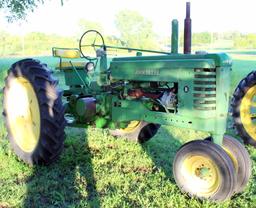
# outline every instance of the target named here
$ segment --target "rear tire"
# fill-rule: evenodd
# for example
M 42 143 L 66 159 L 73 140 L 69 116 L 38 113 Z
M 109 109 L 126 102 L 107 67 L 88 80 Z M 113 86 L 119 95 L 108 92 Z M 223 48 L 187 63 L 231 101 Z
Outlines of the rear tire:
M 5 82 L 5 86 L 3 92 L 3 112 L 10 142 L 13 149 L 17 156 L 27 163 L 32 165 L 37 164 L 49 164 L 56 160 L 62 151 L 65 135 L 64 131 L 65 125 L 64 113 L 65 113 L 61 98 L 62 94 L 57 88 L 58 81 L 53 78 L 51 72 L 47 67 L 47 65 L 43 64 L 36 60 L 30 59 L 24 59 L 13 64 L 9 70 Z
M 255 107 L 256 101 L 256 71 L 253 71 L 247 75 L 244 79 L 242 79 L 235 90 L 231 103 L 232 110 L 232 114 L 234 122 L 235 127 L 239 135 L 243 140 L 245 144 L 250 144 L 256 147 L 256 112 L 256 105 Z
M 131 121 L 129 125 L 124 129 L 120 129 L 112 130 L 110 132 L 113 136 L 120 137 L 124 137 L 128 139 L 129 140 L 141 143 L 147 142 L 149 140 L 153 137 L 154 137 L 160 127 L 160 125 L 158 124 L 149 123 L 144 121 Z
M 175 157 L 173 164 L 173 172 L 175 180 L 180 189 L 185 192 L 192 196 L 195 196 L 201 198 L 207 198 L 213 200 L 219 201 L 223 201 L 229 199 L 234 192 L 236 181 L 236 177 L 233 163 L 226 152 L 219 146 L 209 141 L 205 140 L 194 140 L 183 145 L 178 151 Z

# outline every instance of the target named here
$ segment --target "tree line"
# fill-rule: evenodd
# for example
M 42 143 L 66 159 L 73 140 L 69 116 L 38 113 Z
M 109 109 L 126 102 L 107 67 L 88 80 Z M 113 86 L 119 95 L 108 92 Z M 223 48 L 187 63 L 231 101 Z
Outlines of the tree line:
M 0 56 L 11 56 L 34 55 L 50 55 L 52 47 L 66 47 L 77 48 L 79 37 L 84 31 L 91 29 L 96 29 L 104 34 L 104 29 L 99 23 L 85 20 L 80 20 L 78 24 L 80 29 L 80 33 L 72 37 L 66 37 L 54 34 L 47 34 L 40 32 L 33 32 L 23 35 L 14 35 L 0 29 Z M 170 50 L 171 44 L 170 37 L 164 37 L 154 32 L 152 22 L 135 11 L 123 10 L 116 15 L 115 21 L 115 25 L 119 34 L 115 35 L 110 35 L 104 36 L 106 45 L 110 45 L 147 49 L 160 50 L 165 51 Z M 208 32 L 193 33 L 192 45 L 194 49 L 202 49 L 206 50 L 213 49 L 256 49 L 256 34 L 243 34 L 239 32 L 226 32 L 224 33 Z M 183 42 L 183 35 L 181 31 L 179 44 L 182 48 Z

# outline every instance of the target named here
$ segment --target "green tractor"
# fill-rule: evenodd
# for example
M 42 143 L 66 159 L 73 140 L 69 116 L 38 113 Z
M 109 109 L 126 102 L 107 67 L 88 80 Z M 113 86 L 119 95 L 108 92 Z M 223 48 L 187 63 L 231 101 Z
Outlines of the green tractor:
M 110 133 L 117 137 L 123 137 L 141 143 L 148 141 L 156 134 L 161 125 L 168 125 L 208 132 L 210 136 L 204 140 L 196 140 L 186 143 L 178 150 L 173 163 L 173 174 L 176 182 L 182 191 L 192 196 L 220 201 L 228 199 L 233 195 L 242 191 L 248 182 L 251 172 L 251 164 L 249 154 L 242 144 L 230 136 L 225 136 L 229 101 L 230 77 L 232 60 L 224 53 L 209 54 L 202 51 L 191 55 L 191 31 L 190 4 L 187 3 L 184 38 L 184 54 L 178 53 L 178 23 L 176 19 L 172 23 L 172 47 L 171 52 L 166 52 L 109 46 L 105 44 L 103 36 L 95 30 L 91 30 L 84 33 L 79 42 L 79 49 L 73 49 L 53 48 L 53 55 L 60 58 L 58 69 L 65 75 L 66 90 L 58 90 L 58 81 L 53 78 L 53 73 L 45 64 L 33 59 L 24 59 L 13 64 L 9 70 L 5 82 L 3 106 L 5 119 L 10 142 L 16 154 L 25 162 L 32 165 L 43 164 L 49 164 L 56 160 L 62 151 L 65 135 L 64 129 L 66 125 L 76 127 L 84 128 L 89 125 L 99 128 L 108 128 Z M 112 48 L 137 51 L 136 56 L 107 58 L 107 51 Z M 81 57 L 85 58 L 81 61 L 75 60 Z M 142 54 L 151 53 L 147 56 Z

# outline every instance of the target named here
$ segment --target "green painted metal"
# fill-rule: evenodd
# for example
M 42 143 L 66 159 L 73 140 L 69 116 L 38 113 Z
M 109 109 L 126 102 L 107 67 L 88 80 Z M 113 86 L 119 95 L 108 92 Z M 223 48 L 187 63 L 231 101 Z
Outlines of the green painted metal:
M 84 61 L 84 65 L 76 66 L 71 60 L 69 65 L 60 65 L 61 72 L 64 72 L 65 82 L 68 88 L 63 92 L 66 99 L 66 113 L 73 118 L 72 126 L 85 127 L 89 125 L 93 125 L 99 128 L 109 128 L 113 129 L 126 127 L 129 122 L 135 120 L 198 130 L 208 132 L 213 138 L 213 142 L 222 146 L 223 136 L 226 130 L 229 95 L 230 77 L 232 62 L 228 55 L 224 53 L 202 54 L 178 54 L 178 20 L 172 21 L 172 44 L 171 53 L 167 52 L 110 46 L 103 45 L 97 52 L 97 58 Z M 125 50 L 136 50 L 138 55 L 130 57 L 116 57 L 108 59 L 106 51 L 109 48 L 113 48 Z M 86 64 L 93 60 L 95 68 L 88 70 Z M 142 52 L 158 53 L 162 55 L 147 56 L 143 56 Z
M 91 96 L 96 98 L 97 102 L 97 116 L 92 119 L 97 127 L 102 128 L 106 127 L 117 128 L 130 121 L 135 120 L 142 120 L 156 123 L 209 132 L 212 136 L 215 143 L 222 144 L 223 136 L 226 130 L 231 67 L 231 59 L 225 54 L 185 55 L 178 54 L 176 55 L 154 56 L 142 56 L 115 58 L 107 60 L 106 56 L 100 59 L 95 71 L 90 74 L 83 68 L 75 68 L 64 69 L 66 83 L 70 86 L 69 93 L 77 94 L 75 107 L 76 111 L 70 100 L 71 112 L 74 116 L 84 114 L 85 110 L 82 102 L 77 97 L 86 97 Z M 155 102 L 151 99 L 143 97 L 139 99 L 132 98 L 128 95 L 129 90 L 139 87 L 145 90 L 150 90 L 150 82 L 155 82 L 164 83 L 170 87 L 177 86 L 177 97 L 178 103 L 175 111 L 168 112 L 152 110 Z M 164 91 L 169 89 L 163 85 L 160 90 Z M 77 119 L 77 125 L 81 126 L 81 119 Z M 117 83 L 121 83 L 121 86 L 113 86 Z M 96 87 L 91 87 L 93 82 Z M 120 98 L 120 93 L 124 96 Z M 83 109 L 78 109 L 81 105 Z
M 172 22 L 172 36 L 171 49 L 171 53 L 176 54 L 178 53 L 178 47 L 179 37 L 178 32 L 179 34 L 178 24 L 178 20 L 174 19 Z
M 193 59 L 184 59 L 181 55 L 178 59 L 171 56 L 169 56 L 169 60 L 161 59 L 164 57 L 161 56 L 157 57 L 152 57 L 151 61 L 150 59 L 144 60 L 140 60 L 138 56 L 135 60 L 133 56 L 130 60 L 124 60 L 124 61 L 113 59 L 110 66 L 111 73 L 111 77 L 114 79 L 130 80 L 145 81 L 163 81 L 172 82 L 178 79 L 192 79 L 193 74 L 190 69 L 197 68 L 215 68 L 215 64 L 214 60 L 210 59 L 197 59 L 196 57 Z M 185 69 L 186 73 L 183 73 Z
M 72 70 L 76 73 L 77 77 L 84 87 L 85 86 L 87 88 L 89 88 L 90 83 L 90 79 L 88 79 L 84 80 L 81 76 L 80 74 L 74 66 L 70 60 L 71 67 L 72 65 Z
M 101 117 L 100 117 L 95 120 L 95 124 L 97 128 L 104 128 L 107 124 L 107 120 L 105 118 Z

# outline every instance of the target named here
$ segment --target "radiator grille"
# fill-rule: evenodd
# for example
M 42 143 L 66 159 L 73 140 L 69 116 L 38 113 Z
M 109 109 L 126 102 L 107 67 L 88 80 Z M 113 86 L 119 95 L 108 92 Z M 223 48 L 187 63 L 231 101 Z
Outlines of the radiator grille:
M 211 69 L 207 69 L 201 68 L 199 69 L 194 69 L 194 78 L 193 99 L 193 105 L 194 109 L 202 111 L 212 111 L 216 110 L 216 70 L 215 68 Z

